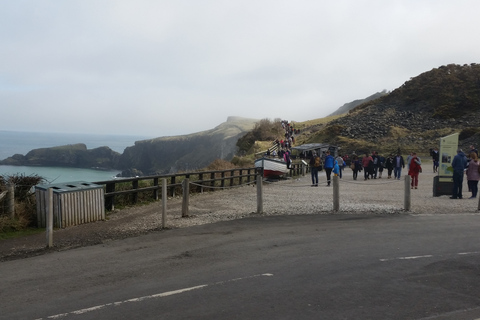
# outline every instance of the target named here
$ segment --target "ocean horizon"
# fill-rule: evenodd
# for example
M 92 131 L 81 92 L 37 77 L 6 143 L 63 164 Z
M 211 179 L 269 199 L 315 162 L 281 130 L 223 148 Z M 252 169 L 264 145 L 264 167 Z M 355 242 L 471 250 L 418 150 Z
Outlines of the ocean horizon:
M 11 131 L 4 131 L 0 130 L 0 161 L 17 154 L 26 155 L 30 150 L 41 148 L 47 148 L 72 144 L 83 143 L 90 149 L 106 146 L 117 152 L 122 153 L 128 147 L 134 145 L 135 141 L 150 139 L 153 137 L 142 136 L 101 134 L 61 133 L 37 132 Z M 106 180 L 112 180 L 121 171 L 115 170 L 102 170 L 78 168 L 27 166 L 10 166 L 0 165 L 0 175 L 5 176 L 20 174 L 27 176 L 33 175 L 37 175 L 46 179 L 46 183 L 61 183 L 79 181 L 83 181 L 92 182 Z

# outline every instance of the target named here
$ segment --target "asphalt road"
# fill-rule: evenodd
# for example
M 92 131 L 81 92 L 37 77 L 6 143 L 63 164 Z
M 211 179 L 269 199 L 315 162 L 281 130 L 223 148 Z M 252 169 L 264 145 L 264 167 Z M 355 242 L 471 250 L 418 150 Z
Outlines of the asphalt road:
M 31 258 L 0 263 L 0 319 L 375 319 L 480 319 L 480 214 L 452 214 L 448 215 L 318 215 L 259 217 L 160 232 L 101 245 L 53 253 Z

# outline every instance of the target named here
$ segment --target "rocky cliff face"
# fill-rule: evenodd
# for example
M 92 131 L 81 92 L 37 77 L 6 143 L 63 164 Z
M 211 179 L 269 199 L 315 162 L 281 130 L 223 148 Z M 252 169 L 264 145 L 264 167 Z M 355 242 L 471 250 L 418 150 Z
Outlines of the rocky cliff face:
M 222 159 L 229 160 L 236 154 L 236 143 L 240 137 L 252 129 L 254 125 L 258 120 L 235 117 L 229 117 L 226 122 L 221 124 L 214 129 L 189 135 L 170 137 L 163 137 L 149 140 L 137 141 L 134 146 L 126 148 L 124 152 L 119 159 L 118 168 L 122 170 L 132 170 L 137 174 L 149 175 L 152 174 L 162 174 L 180 171 L 188 171 L 203 168 L 216 159 Z M 123 175 L 130 175 L 129 171 Z

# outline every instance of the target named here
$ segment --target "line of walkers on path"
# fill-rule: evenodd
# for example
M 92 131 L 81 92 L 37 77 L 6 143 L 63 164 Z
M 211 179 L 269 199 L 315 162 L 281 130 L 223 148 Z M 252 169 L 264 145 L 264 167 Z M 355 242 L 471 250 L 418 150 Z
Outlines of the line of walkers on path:
M 318 172 L 324 168 L 327 176 L 327 186 L 330 186 L 331 178 L 331 174 L 337 175 L 341 178 L 345 167 L 350 167 L 353 172 L 353 180 L 357 180 L 359 172 L 364 171 L 364 180 L 375 179 L 381 179 L 385 168 L 387 171 L 387 179 L 392 179 L 392 173 L 394 174 L 393 178 L 400 180 L 402 171 L 405 167 L 405 159 L 398 153 L 395 157 L 392 153 L 386 158 L 374 151 L 371 155 L 367 153 L 361 158 L 353 152 L 351 158 L 347 155 L 334 158 L 328 150 L 323 158 L 314 152 L 310 158 L 310 162 L 312 182 L 312 186 L 318 186 Z M 408 173 L 412 178 L 412 189 L 418 187 L 418 176 L 421 171 L 421 160 L 415 153 L 411 153 L 407 158 Z
M 392 179 L 393 172 L 393 179 L 400 179 L 402 171 L 407 163 L 408 173 L 411 178 L 411 189 L 418 189 L 419 174 L 422 173 L 421 160 L 414 151 L 405 160 L 398 152 L 397 155 L 390 154 L 385 158 L 374 151 L 371 155 L 367 153 L 361 158 L 354 153 L 352 154 L 351 158 L 347 155 L 334 158 L 328 150 L 322 157 L 313 151 L 310 161 L 312 186 L 318 186 L 318 172 L 325 169 L 327 180 L 327 186 L 331 185 L 331 174 L 338 175 L 341 179 L 343 169 L 348 166 L 353 170 L 353 180 L 357 180 L 359 172 L 364 171 L 364 180 L 375 179 L 381 179 L 385 168 L 387 171 L 387 179 Z M 480 179 L 480 161 L 477 149 L 472 145 L 470 149 L 468 157 L 459 148 L 452 162 L 453 176 L 453 189 L 451 199 L 463 199 L 462 192 L 463 178 L 466 174 L 469 190 L 472 194 L 471 199 L 477 198 L 478 193 L 478 183 Z M 438 151 L 436 148 L 432 154 L 434 173 L 438 171 Z

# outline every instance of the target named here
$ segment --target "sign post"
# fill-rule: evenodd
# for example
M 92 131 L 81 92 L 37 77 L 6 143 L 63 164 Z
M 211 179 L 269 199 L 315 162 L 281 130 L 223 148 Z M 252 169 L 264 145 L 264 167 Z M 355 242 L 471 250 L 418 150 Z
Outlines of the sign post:
M 453 184 L 453 169 L 451 164 L 457 152 L 458 146 L 459 133 L 454 134 L 440 138 L 439 164 L 438 175 L 434 177 L 433 190 L 433 196 L 450 195 L 452 194 Z

